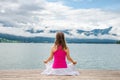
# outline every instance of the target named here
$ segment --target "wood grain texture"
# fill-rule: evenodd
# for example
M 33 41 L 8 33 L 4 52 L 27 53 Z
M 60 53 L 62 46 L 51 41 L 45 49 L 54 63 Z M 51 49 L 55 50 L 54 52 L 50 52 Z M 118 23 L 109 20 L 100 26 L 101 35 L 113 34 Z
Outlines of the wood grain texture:
M 79 70 L 80 74 L 79 76 L 51 76 L 43 75 L 39 74 L 43 71 L 42 70 L 38 70 L 39 69 L 35 70 L 0 70 L 0 80 L 120 80 L 120 70 Z

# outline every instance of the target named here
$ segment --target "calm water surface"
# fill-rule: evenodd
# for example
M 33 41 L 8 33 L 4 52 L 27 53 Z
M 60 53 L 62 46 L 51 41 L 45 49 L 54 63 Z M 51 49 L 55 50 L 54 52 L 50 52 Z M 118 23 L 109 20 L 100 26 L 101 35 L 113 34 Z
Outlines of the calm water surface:
M 1 70 L 6 69 L 43 69 L 44 67 L 43 60 L 47 58 L 49 55 L 50 49 L 53 44 L 51 43 L 0 43 L 0 68 Z M 77 68 L 82 69 L 105 69 L 120 70 L 120 45 L 116 44 L 68 44 L 68 46 L 70 49 L 70 53 L 72 58 L 78 62 L 78 64 L 76 66 Z

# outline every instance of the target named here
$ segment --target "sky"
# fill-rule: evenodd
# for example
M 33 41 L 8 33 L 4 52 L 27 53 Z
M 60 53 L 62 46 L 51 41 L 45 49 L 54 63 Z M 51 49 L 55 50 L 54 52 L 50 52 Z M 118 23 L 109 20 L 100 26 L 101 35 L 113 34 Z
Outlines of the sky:
M 78 35 L 76 32 L 76 29 L 79 29 L 89 31 L 95 29 L 104 29 L 109 27 L 112 26 L 112 30 L 109 32 L 112 34 L 116 34 L 119 36 L 118 39 L 120 39 L 120 4 L 120 0 L 28 0 L 0 0 L 0 33 L 3 33 L 26 36 L 54 36 L 51 34 L 49 34 L 49 30 L 55 30 L 72 29 L 73 36 L 82 38 L 86 36 L 82 35 Z M 44 30 L 44 33 L 34 34 L 32 34 L 25 31 L 29 30 L 32 29 L 35 31 L 38 30 Z M 107 35 L 101 36 L 100 34 L 99 38 L 106 38 L 106 36 Z M 114 37 L 112 36 L 107 36 L 107 37 L 112 38 Z
M 95 8 L 99 8 L 104 10 L 108 10 L 119 11 L 120 9 L 120 0 L 46 0 L 50 2 L 55 2 L 59 1 L 63 2 L 64 5 L 72 7 L 76 9 L 86 9 Z

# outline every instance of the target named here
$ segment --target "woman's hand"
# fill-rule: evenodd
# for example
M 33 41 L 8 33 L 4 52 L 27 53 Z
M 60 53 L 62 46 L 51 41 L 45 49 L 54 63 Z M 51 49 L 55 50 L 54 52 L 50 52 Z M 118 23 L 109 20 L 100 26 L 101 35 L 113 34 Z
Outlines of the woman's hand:
M 46 60 L 43 61 L 46 65 L 47 61 Z
M 74 65 L 78 63 L 76 62 L 75 60 L 73 63 Z

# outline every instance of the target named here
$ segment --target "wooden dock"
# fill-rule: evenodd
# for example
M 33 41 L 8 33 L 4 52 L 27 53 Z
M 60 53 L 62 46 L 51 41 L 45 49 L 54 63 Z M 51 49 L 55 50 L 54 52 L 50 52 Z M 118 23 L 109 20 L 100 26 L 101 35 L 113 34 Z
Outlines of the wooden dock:
M 0 70 L 0 80 L 120 80 L 120 70 L 79 70 L 80 74 L 79 76 L 51 76 L 43 75 L 39 74 L 43 71 L 41 70 Z

